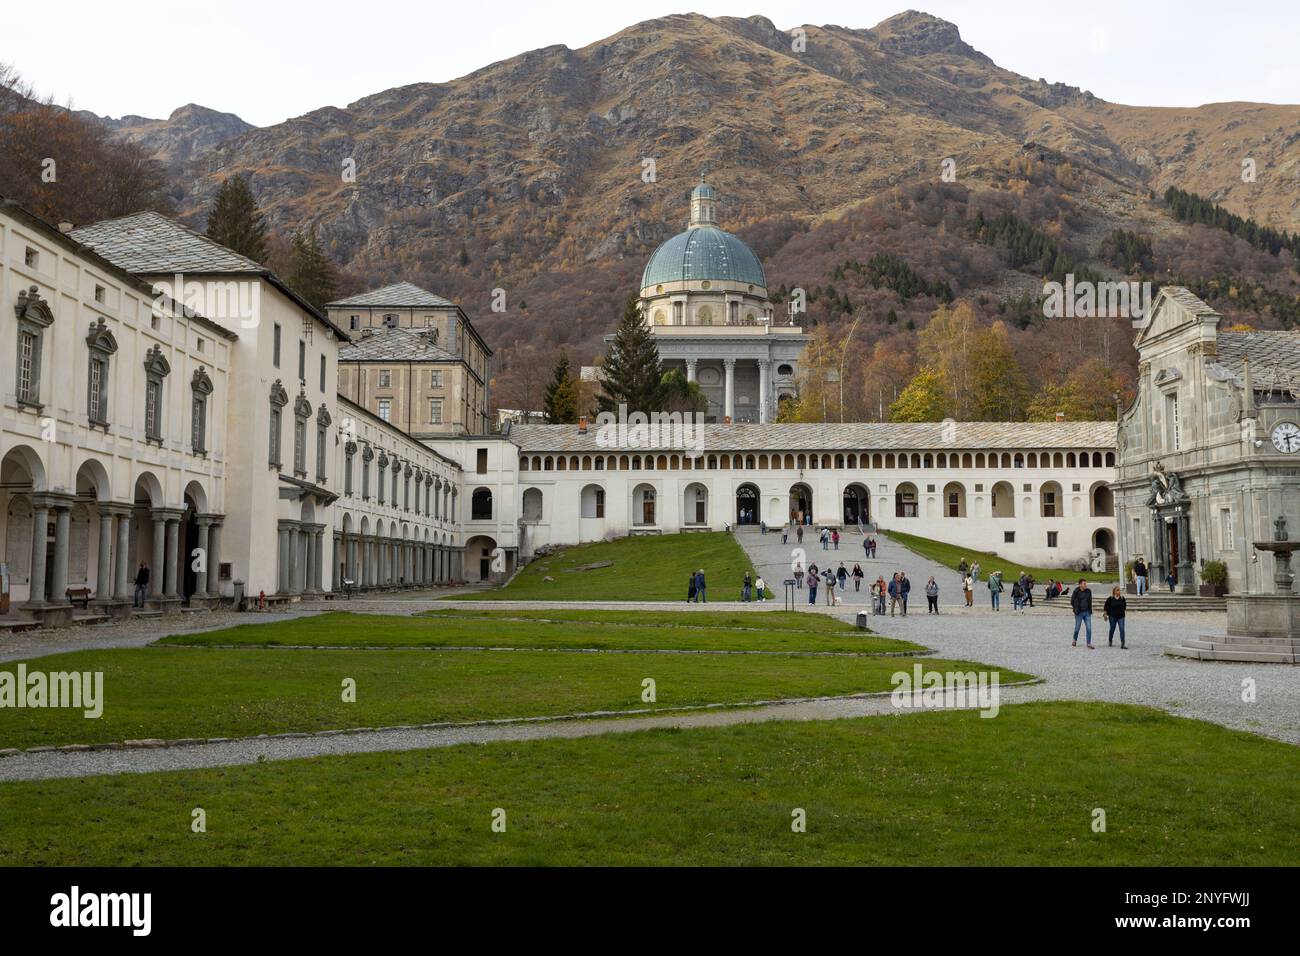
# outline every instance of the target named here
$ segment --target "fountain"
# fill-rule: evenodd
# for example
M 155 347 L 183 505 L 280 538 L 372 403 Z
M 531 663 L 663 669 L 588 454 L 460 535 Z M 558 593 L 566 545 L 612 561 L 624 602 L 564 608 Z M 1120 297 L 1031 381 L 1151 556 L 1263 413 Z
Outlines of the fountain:
M 1230 594 L 1226 597 L 1227 615 L 1227 637 L 1207 636 L 1164 649 L 1167 654 L 1210 660 L 1261 662 L 1300 663 L 1300 596 L 1293 592 L 1292 553 L 1300 548 L 1300 542 L 1290 542 L 1285 517 L 1279 516 L 1274 522 L 1275 531 L 1272 540 L 1252 542 L 1256 551 L 1269 552 L 1274 556 L 1273 593 Z

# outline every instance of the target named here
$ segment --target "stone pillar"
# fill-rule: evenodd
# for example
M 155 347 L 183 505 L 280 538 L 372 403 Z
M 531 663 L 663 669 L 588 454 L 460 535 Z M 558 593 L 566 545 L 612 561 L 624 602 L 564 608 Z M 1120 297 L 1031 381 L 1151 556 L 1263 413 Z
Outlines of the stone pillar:
M 30 590 L 28 604 L 34 606 L 45 605 L 47 541 L 49 514 L 49 500 L 43 496 L 33 496 L 32 501 L 33 515 L 31 568 L 30 573 Z
M 152 565 L 150 570 L 149 597 L 153 599 L 161 598 L 163 594 L 166 554 L 167 530 L 167 520 L 165 514 L 155 509 L 152 513 L 153 529 Z
M 313 588 L 316 593 L 323 593 L 324 533 L 324 525 L 317 525 L 313 536 L 315 552 L 314 559 L 314 573 Z
M 759 424 L 766 424 L 770 421 L 769 408 L 771 385 L 771 361 L 763 360 L 758 362 L 759 370 Z
M 133 597 L 132 558 L 130 551 L 130 532 L 132 513 L 130 507 L 117 515 L 117 527 L 115 599 L 119 601 L 129 600 Z
M 166 523 L 165 588 L 164 595 L 168 598 L 176 598 L 178 594 L 177 570 L 179 539 L 179 518 L 170 515 Z
M 195 592 L 192 596 L 196 598 L 207 598 L 207 566 L 211 559 L 209 545 L 211 525 L 211 519 L 206 516 L 196 516 L 197 532 L 197 547 L 204 559 L 203 573 L 196 573 Z
M 697 359 L 691 358 L 685 359 L 686 369 L 687 382 L 695 382 L 697 373 Z
M 209 531 L 209 542 L 206 591 L 209 597 L 220 597 L 220 580 L 221 540 L 222 524 L 219 518 L 214 518 Z
M 278 527 L 278 555 L 277 578 L 277 589 L 279 593 L 286 594 L 289 590 L 289 579 L 288 575 L 290 563 L 289 532 L 288 526 L 282 522 Z
M 734 420 L 734 383 L 735 359 L 724 359 L 725 382 L 724 389 L 724 417 Z
M 99 510 L 99 531 L 96 600 L 109 601 L 112 596 L 112 581 L 113 573 L 112 548 L 114 533 L 114 513 L 111 506 L 101 504 Z
M 66 595 L 70 538 L 70 502 L 56 501 L 53 505 L 55 512 L 55 546 L 50 593 L 52 603 L 63 604 L 69 602 Z
M 301 544 L 302 537 L 300 528 L 296 523 L 289 526 L 289 555 L 288 594 L 301 594 L 300 580 L 301 576 L 302 554 Z

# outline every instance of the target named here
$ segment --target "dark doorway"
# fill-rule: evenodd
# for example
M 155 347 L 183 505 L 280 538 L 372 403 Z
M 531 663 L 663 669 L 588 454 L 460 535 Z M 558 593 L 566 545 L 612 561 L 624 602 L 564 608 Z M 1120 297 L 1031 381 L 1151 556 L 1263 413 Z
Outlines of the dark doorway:
M 480 580 L 485 581 L 489 580 L 490 576 L 490 557 L 485 555 L 480 558 L 479 566 Z
M 736 522 L 741 525 L 757 523 L 757 510 L 758 492 L 754 486 L 746 484 L 741 486 L 737 491 L 736 498 Z
M 198 575 L 193 569 L 193 551 L 198 548 L 198 528 L 196 518 L 197 511 L 192 500 L 187 498 L 187 503 L 181 538 L 181 547 L 177 559 L 180 564 L 182 594 L 186 603 L 197 590 Z M 204 555 L 205 563 L 208 555 Z
M 1167 543 L 1168 570 L 1173 576 L 1176 584 L 1177 580 L 1179 559 L 1180 554 L 1177 522 L 1166 523 Z

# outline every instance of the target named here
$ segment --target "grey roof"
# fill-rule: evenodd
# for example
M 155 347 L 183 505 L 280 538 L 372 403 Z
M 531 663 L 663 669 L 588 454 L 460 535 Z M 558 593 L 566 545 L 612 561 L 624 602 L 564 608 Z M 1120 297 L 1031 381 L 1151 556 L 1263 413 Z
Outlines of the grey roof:
M 326 308 L 345 307 L 437 308 L 456 307 L 454 302 L 423 289 L 409 282 L 399 282 L 381 288 L 329 303 Z
M 262 274 L 267 270 L 262 265 L 229 249 L 175 221 L 155 212 L 143 212 L 111 220 L 106 220 L 73 230 L 70 235 L 77 241 L 94 248 L 97 252 L 122 268 L 138 274 L 160 274 L 176 272 Z
M 1084 449 L 1107 450 L 1116 448 L 1117 426 L 1115 422 L 1010 422 L 789 424 L 702 425 L 705 451 L 840 451 L 980 449 Z M 600 426 L 590 422 L 585 436 L 580 434 L 576 425 L 551 425 L 513 424 L 509 439 L 526 452 L 604 452 L 628 450 L 600 440 Z M 671 437 L 659 445 L 666 450 L 673 448 Z
M 376 362 L 383 361 L 406 362 L 439 362 L 458 361 L 457 356 L 430 341 L 428 330 L 398 327 L 369 329 L 354 333 L 354 338 L 351 344 L 340 346 L 338 356 L 339 362 Z
M 1213 362 L 1237 377 L 1243 374 L 1243 359 L 1249 359 L 1253 387 L 1295 389 L 1300 387 L 1300 331 L 1256 331 L 1251 332 L 1223 332 L 1216 335 L 1217 354 Z
M 1160 289 L 1160 293 L 1175 301 L 1184 308 L 1195 315 L 1218 315 L 1219 313 L 1185 287 L 1179 286 L 1165 286 Z

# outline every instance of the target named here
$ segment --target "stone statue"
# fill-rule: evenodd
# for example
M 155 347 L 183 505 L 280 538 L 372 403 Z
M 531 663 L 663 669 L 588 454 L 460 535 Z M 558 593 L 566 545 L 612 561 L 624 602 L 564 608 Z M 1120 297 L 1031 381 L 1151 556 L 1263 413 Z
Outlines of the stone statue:
M 1150 479 L 1150 495 L 1146 502 L 1146 507 L 1153 507 L 1158 503 L 1160 496 L 1164 493 L 1164 488 L 1158 476 L 1153 474 Z
M 1281 542 L 1289 540 L 1286 528 L 1287 523 L 1284 516 L 1279 516 L 1274 523 L 1275 531 L 1273 540 Z
M 1187 496 L 1181 486 L 1181 478 L 1177 473 L 1171 472 L 1168 476 L 1168 490 L 1169 498 L 1175 501 L 1186 500 Z

